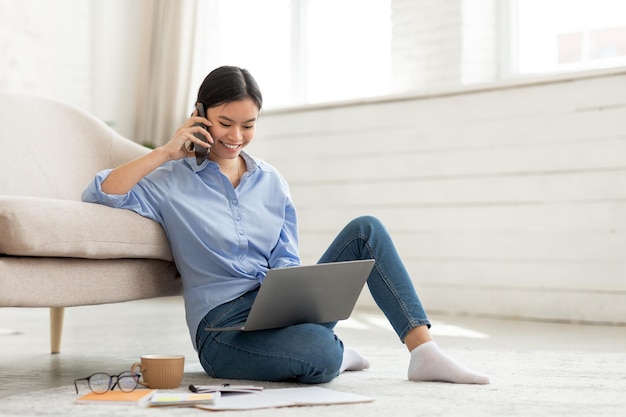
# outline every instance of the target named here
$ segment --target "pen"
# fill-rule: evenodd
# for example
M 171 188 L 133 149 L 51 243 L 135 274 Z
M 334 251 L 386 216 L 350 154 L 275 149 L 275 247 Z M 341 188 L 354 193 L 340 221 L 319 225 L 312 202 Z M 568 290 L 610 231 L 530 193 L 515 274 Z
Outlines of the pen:
M 191 392 L 198 393 L 199 391 L 199 390 L 195 385 L 191 384 L 188 388 Z M 228 383 L 220 385 L 223 387 L 228 387 L 231 385 Z

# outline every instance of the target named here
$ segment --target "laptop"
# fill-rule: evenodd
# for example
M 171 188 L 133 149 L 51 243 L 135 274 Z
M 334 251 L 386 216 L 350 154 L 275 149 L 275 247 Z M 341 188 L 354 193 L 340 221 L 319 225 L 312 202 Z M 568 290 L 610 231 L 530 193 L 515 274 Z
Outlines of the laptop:
M 251 331 L 285 327 L 303 323 L 325 323 L 347 319 L 350 315 L 375 263 L 373 259 L 350 261 L 270 269 L 261 285 L 246 322 L 242 326 L 206 328 L 207 331 Z

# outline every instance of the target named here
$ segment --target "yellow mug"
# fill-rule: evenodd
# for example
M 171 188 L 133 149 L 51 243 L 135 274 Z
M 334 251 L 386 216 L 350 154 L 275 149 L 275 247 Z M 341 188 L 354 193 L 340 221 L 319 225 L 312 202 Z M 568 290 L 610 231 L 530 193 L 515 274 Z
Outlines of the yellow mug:
M 180 386 L 184 372 L 184 355 L 151 354 L 141 356 L 141 363 L 134 363 L 131 368 L 131 372 L 141 374 L 142 378 L 140 384 L 153 389 L 168 389 L 177 388 Z

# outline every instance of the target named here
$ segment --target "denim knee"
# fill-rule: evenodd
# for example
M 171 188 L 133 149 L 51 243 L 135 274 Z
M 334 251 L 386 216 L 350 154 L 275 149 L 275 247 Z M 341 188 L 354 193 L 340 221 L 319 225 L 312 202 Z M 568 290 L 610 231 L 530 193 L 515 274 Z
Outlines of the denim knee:
M 324 337 L 320 337 L 316 340 L 312 341 L 310 340 L 299 356 L 306 358 L 307 366 L 304 366 L 300 375 L 296 378 L 298 382 L 310 384 L 316 384 L 329 382 L 338 376 L 343 359 L 343 343 L 331 332 L 330 338 Z M 320 325 L 311 325 L 315 327 Z M 307 326 L 310 324 L 300 325 Z
M 373 231 L 385 230 L 385 227 L 381 221 L 376 217 L 369 215 L 364 215 L 353 219 L 346 225 L 346 229 L 354 232 L 358 232 L 366 236 L 370 236 Z

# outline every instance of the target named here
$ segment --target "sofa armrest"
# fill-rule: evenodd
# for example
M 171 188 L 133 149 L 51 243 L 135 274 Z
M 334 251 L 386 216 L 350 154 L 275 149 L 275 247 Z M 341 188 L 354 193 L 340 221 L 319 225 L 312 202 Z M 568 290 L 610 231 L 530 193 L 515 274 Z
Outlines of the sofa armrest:
M 169 244 L 163 229 L 158 223 L 130 211 L 85 202 L 43 198 L 12 196 L 0 196 L 0 253 L 13 256 L 62 257 L 97 259 L 130 258 L 146 258 L 172 261 L 172 256 Z

